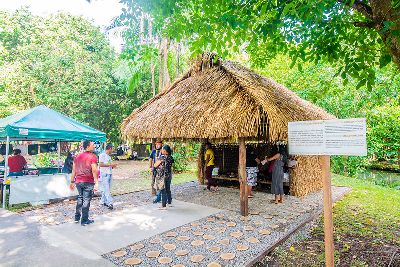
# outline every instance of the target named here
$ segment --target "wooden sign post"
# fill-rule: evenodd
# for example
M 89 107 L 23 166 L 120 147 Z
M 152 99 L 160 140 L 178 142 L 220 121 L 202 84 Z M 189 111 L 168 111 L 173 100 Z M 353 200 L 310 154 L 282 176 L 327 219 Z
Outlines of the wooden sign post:
M 289 154 L 294 155 L 322 155 L 322 160 L 321 164 L 322 169 L 324 216 L 325 257 L 326 267 L 334 267 L 334 261 L 333 225 L 332 206 L 331 178 L 330 167 L 330 155 L 363 156 L 367 156 L 366 133 L 366 121 L 364 117 L 360 119 L 328 120 L 288 122 L 288 138 Z
M 333 232 L 333 221 L 332 216 L 333 218 L 332 203 L 331 183 L 330 164 L 330 156 L 322 156 L 323 191 L 324 225 L 325 250 L 326 264 L 327 267 L 334 266 L 334 253 Z

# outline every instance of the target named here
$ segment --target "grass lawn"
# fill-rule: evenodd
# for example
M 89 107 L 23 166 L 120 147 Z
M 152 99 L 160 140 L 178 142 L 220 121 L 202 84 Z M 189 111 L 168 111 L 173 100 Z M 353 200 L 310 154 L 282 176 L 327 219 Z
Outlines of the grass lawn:
M 336 266 L 390 266 L 400 266 L 400 190 L 379 186 L 367 181 L 336 175 L 332 175 L 333 185 L 351 187 L 352 191 L 342 200 L 335 204 L 333 213 L 334 225 L 335 255 Z M 296 242 L 290 247 L 281 246 L 272 253 L 272 261 L 268 260 L 272 266 L 324 266 L 323 218 L 321 218 L 317 226 L 313 229 L 309 238 Z

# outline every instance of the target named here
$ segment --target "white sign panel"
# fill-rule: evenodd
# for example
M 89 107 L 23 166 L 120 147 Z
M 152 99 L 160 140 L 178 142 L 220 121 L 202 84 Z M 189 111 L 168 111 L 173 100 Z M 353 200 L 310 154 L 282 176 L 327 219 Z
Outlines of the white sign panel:
M 366 119 L 364 118 L 356 119 L 326 120 L 289 122 L 288 129 L 288 138 L 289 154 L 298 155 L 338 155 L 361 156 L 367 156 L 366 131 Z
M 56 174 L 54 175 L 38 175 L 27 176 L 11 177 L 10 204 L 13 204 L 29 202 L 36 202 L 47 201 L 51 199 L 63 198 L 67 197 L 76 196 L 78 192 L 77 192 L 76 188 L 71 191 L 69 187 L 70 183 L 69 175 L 65 174 Z
M 29 130 L 27 129 L 19 129 L 19 134 L 22 135 L 28 135 L 29 134 Z

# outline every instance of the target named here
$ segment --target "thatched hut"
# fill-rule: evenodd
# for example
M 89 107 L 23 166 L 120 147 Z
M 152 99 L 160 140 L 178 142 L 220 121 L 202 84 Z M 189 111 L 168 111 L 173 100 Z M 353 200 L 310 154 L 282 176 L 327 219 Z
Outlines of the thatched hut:
M 332 116 L 320 108 L 302 99 L 290 90 L 270 79 L 259 75 L 252 71 L 234 62 L 220 60 L 215 54 L 205 53 L 194 62 L 189 71 L 165 90 L 154 97 L 135 111 L 123 121 L 121 127 L 123 138 L 130 140 L 147 140 L 158 137 L 169 140 L 177 139 L 182 140 L 192 139 L 197 140 L 207 139 L 214 143 L 239 143 L 239 177 L 245 177 L 245 143 L 258 142 L 271 143 L 287 140 L 288 121 L 296 121 L 330 119 Z M 290 184 L 291 195 L 302 196 L 322 188 L 321 169 L 319 157 L 298 157 L 298 167 L 293 171 Z M 243 192 L 241 198 L 243 203 L 247 201 L 247 193 Z M 246 207 L 242 207 L 242 213 L 247 213 Z

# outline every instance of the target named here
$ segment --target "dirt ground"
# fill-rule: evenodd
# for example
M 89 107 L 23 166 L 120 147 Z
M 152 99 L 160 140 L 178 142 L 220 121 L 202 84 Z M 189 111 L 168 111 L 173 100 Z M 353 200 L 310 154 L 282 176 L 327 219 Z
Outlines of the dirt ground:
M 146 172 L 150 171 L 149 170 L 149 163 L 147 160 L 143 161 L 135 160 L 119 160 L 117 161 L 113 161 L 117 164 L 118 164 L 117 168 L 113 169 L 113 179 L 119 180 L 122 179 L 140 179 L 144 176 L 146 176 Z

